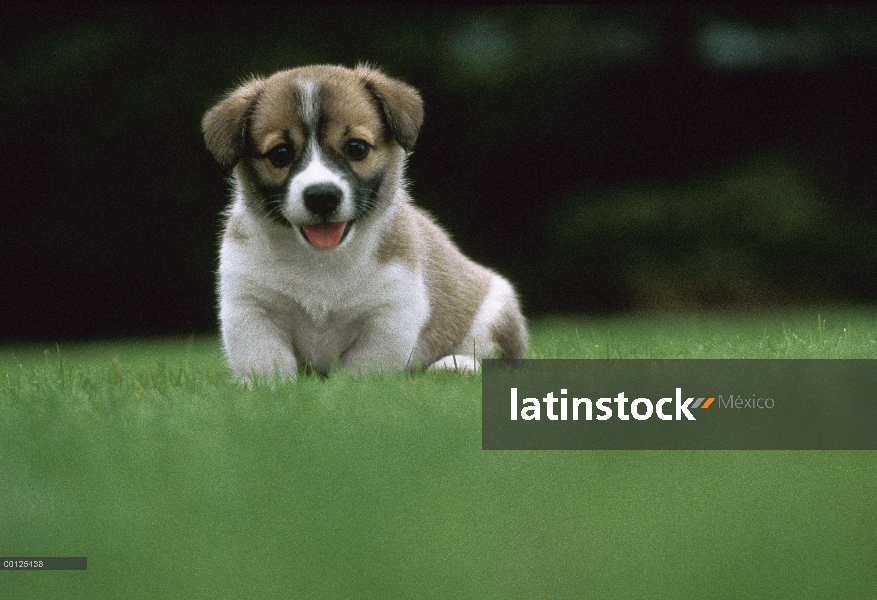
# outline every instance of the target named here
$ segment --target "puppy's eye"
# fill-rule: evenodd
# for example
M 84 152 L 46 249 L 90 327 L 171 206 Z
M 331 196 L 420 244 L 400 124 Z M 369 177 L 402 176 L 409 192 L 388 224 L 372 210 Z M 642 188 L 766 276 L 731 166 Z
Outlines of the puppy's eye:
M 362 140 L 356 139 L 351 139 L 344 145 L 344 154 L 348 160 L 357 161 L 365 159 L 371 149 L 368 143 Z
M 266 156 L 275 168 L 282 168 L 287 166 L 293 161 L 293 152 L 290 144 L 281 144 L 271 149 Z

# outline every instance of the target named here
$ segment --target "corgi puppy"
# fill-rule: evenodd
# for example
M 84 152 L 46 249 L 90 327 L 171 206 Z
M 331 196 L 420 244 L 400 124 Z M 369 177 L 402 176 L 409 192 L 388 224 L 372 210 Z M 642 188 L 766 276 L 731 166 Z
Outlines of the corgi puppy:
M 479 359 L 497 352 L 501 359 L 521 359 L 527 348 L 527 327 L 516 295 L 508 280 L 466 258 L 428 214 L 413 204 L 405 187 L 404 168 L 423 121 L 423 103 L 417 90 L 372 68 L 317 65 L 279 72 L 265 79 L 254 78 L 226 96 L 204 115 L 202 126 L 207 147 L 222 167 L 233 171 L 233 202 L 228 210 L 221 247 L 218 290 L 222 340 L 231 367 L 240 380 L 251 383 L 254 377 L 295 376 L 306 370 L 325 374 L 336 364 L 350 371 L 415 369 L 429 367 L 475 370 Z

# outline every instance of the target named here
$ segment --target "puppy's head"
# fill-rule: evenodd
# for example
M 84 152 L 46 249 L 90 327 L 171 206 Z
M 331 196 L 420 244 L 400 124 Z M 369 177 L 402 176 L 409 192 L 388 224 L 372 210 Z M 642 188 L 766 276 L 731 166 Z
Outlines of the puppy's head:
M 279 72 L 266 79 L 253 79 L 228 95 L 204 115 L 202 126 L 207 147 L 222 166 L 234 170 L 248 203 L 275 223 L 299 231 L 302 242 L 323 250 L 336 247 L 380 206 L 391 203 L 401 179 L 405 154 L 412 149 L 423 120 L 423 104 L 417 90 L 368 67 L 348 68 L 320 65 Z

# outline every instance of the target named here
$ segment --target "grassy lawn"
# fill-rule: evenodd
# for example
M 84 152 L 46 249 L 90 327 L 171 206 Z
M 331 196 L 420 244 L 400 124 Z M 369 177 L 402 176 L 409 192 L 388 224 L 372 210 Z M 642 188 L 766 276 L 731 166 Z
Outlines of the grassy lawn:
M 326 382 L 310 377 L 297 383 L 243 390 L 232 381 L 215 338 L 0 347 L 0 556 L 88 556 L 88 571 L 0 572 L 1 598 L 726 598 L 873 598 L 877 587 L 877 456 L 874 452 L 482 452 L 480 376 L 435 372 L 357 377 L 335 372 Z M 533 322 L 532 358 L 877 358 L 877 309 L 749 315 L 656 316 L 609 319 L 555 318 Z

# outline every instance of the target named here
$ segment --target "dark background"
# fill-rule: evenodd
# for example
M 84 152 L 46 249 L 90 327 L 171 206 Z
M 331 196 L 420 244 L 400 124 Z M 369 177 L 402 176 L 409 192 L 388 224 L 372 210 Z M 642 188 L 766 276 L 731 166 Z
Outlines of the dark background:
M 466 252 L 508 276 L 519 286 L 527 313 L 729 309 L 877 301 L 877 128 L 875 122 L 877 11 L 863 6 L 742 8 L 644 7 L 327 7 L 223 4 L 180 9 L 171 5 L 45 6 L 4 7 L 0 21 L 0 166 L 0 340 L 51 339 L 203 332 L 216 328 L 214 288 L 221 213 L 229 197 L 224 174 L 205 149 L 199 129 L 201 115 L 225 92 L 250 76 L 311 63 L 373 63 L 422 90 L 427 117 L 408 169 L 415 199 L 439 218 Z

